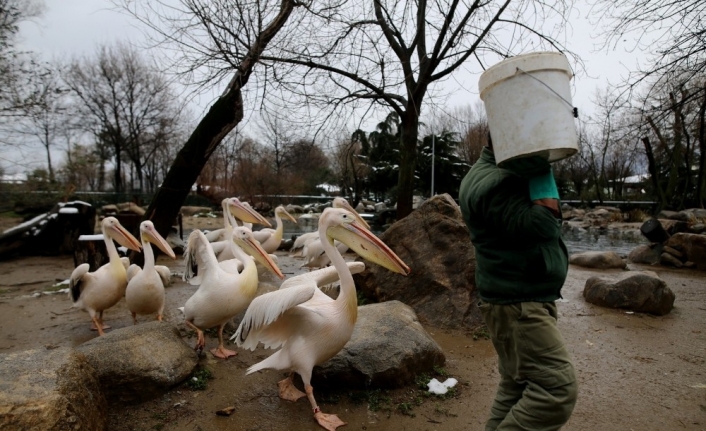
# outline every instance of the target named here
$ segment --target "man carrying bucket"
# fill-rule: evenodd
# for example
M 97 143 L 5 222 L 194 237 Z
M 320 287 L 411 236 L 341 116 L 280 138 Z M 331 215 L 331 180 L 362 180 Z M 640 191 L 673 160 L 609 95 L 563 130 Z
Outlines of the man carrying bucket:
M 561 238 L 559 196 L 551 169 L 552 154 L 570 155 L 572 142 L 549 140 L 544 137 L 530 151 L 526 151 L 527 142 L 531 142 L 532 136 L 513 136 L 525 140 L 516 144 L 507 139 L 508 130 L 516 132 L 518 128 L 494 122 L 484 89 L 501 87 L 503 83 L 493 82 L 485 85 L 481 76 L 481 98 L 485 101 L 491 135 L 504 138 L 500 144 L 489 137 L 489 144 L 461 183 L 459 199 L 463 217 L 476 250 L 476 283 L 481 299 L 479 305 L 498 356 L 500 382 L 485 431 L 544 431 L 559 430 L 568 420 L 576 403 L 577 385 L 574 369 L 560 333 L 557 328 L 557 309 L 555 303 L 566 278 L 568 267 L 568 252 Z M 513 75 L 497 68 L 513 61 L 516 68 L 519 56 L 501 63 L 485 72 L 505 79 L 529 78 L 520 85 L 533 85 L 528 73 L 538 69 L 531 62 L 522 64 L 523 73 Z M 526 122 L 538 121 L 534 112 L 528 116 L 513 115 L 513 121 Z M 535 125 L 526 128 L 540 134 Z M 546 98 L 556 97 L 548 92 Z M 542 97 L 534 96 L 540 103 Z

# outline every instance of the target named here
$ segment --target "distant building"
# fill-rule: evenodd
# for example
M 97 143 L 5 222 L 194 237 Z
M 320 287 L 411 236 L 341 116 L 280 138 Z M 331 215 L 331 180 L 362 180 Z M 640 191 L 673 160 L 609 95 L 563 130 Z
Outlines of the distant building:
M 18 173 L 16 174 L 3 174 L 0 178 L 0 183 L 7 184 L 24 184 L 27 180 L 27 175 L 23 173 Z

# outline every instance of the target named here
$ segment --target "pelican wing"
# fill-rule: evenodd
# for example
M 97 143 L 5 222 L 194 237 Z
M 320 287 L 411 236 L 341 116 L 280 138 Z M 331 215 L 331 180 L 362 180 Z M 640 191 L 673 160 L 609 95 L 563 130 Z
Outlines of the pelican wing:
M 74 303 L 78 301 L 80 297 L 83 286 L 85 281 L 84 278 L 89 272 L 90 267 L 88 263 L 84 263 L 76 267 L 72 273 L 69 284 L 70 286 L 70 293 L 72 300 Z
M 211 246 L 203 233 L 199 230 L 194 230 L 189 236 L 184 254 L 185 267 L 184 276 L 184 280 L 188 281 L 199 273 L 199 268 L 205 269 L 207 267 L 216 267 L 218 262 Z
M 280 290 L 306 284 L 313 283 L 320 288 L 325 285 L 333 283 L 339 280 L 340 277 L 336 268 L 331 266 L 292 277 L 284 281 L 280 286 Z M 352 274 L 356 274 L 365 270 L 365 264 L 362 262 L 347 262 L 347 265 Z
M 296 286 L 263 294 L 253 299 L 247 310 L 245 315 L 236 332 L 231 338 L 240 346 L 244 348 L 254 350 L 259 342 L 263 342 L 269 347 L 275 347 L 280 345 L 288 339 L 292 331 L 297 330 L 291 325 L 277 325 L 276 321 L 284 314 L 295 307 L 308 301 L 314 296 L 315 292 L 319 291 L 315 283 L 309 282 L 302 282 Z
M 226 228 L 219 228 L 221 229 L 216 229 L 208 232 L 204 234 L 206 238 L 209 242 L 216 242 L 225 239 L 226 232 Z
M 131 264 L 127 269 L 127 280 L 128 282 L 143 270 L 136 264 Z
M 162 265 L 155 265 L 155 269 L 159 276 L 162 282 L 164 287 L 171 285 L 171 271 L 169 267 Z M 128 275 L 128 281 L 129 279 L 129 273 Z
M 266 228 L 258 231 L 253 231 L 253 236 L 256 240 L 262 244 L 263 243 L 273 235 L 274 235 L 275 231 L 275 230 L 270 228 Z

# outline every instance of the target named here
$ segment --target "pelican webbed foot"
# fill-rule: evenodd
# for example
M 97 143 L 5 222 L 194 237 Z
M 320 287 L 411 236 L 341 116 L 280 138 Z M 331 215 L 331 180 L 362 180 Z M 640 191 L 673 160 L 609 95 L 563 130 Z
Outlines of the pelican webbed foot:
M 238 352 L 227 349 L 223 346 L 219 346 L 218 348 L 211 349 L 210 351 L 215 357 L 223 359 L 228 359 L 229 357 L 236 356 Z
M 306 396 L 306 394 L 298 390 L 294 385 L 292 379 L 291 375 L 285 379 L 278 382 L 279 390 L 279 394 L 280 398 L 294 402 L 301 398 Z
M 319 411 L 314 413 L 314 417 L 320 426 L 329 431 L 335 431 L 339 427 L 347 425 L 347 423 L 341 420 L 334 414 L 326 414 Z

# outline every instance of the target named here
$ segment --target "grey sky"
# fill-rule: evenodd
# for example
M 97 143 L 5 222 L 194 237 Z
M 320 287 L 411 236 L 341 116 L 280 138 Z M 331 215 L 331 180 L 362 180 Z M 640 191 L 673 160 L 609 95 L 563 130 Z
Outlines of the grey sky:
M 70 58 L 81 55 L 93 55 L 98 44 L 115 42 L 119 40 L 137 42 L 143 40 L 143 35 L 129 17 L 114 10 L 108 0 L 45 0 L 46 9 L 43 16 L 33 22 L 24 24 L 21 29 L 22 47 L 41 54 L 46 60 Z M 576 11 L 570 21 L 572 27 L 567 37 L 569 47 L 583 58 L 587 72 L 572 79 L 573 101 L 583 115 L 590 115 L 593 111 L 591 100 L 598 88 L 605 88 L 609 82 L 616 83 L 627 74 L 628 68 L 635 68 L 636 63 L 645 57 L 640 53 L 628 53 L 623 48 L 610 52 L 602 51 L 596 52 L 595 42 L 598 31 L 590 25 L 586 17 L 587 11 L 582 12 Z M 454 75 L 446 84 L 448 88 L 448 106 L 472 104 L 478 100 L 478 79 L 481 72 L 471 73 L 463 71 Z M 194 102 L 193 110 L 198 114 L 208 107 L 213 95 L 205 95 Z M 213 94 L 218 94 L 221 89 L 214 89 Z M 7 170 L 14 170 L 5 163 Z

